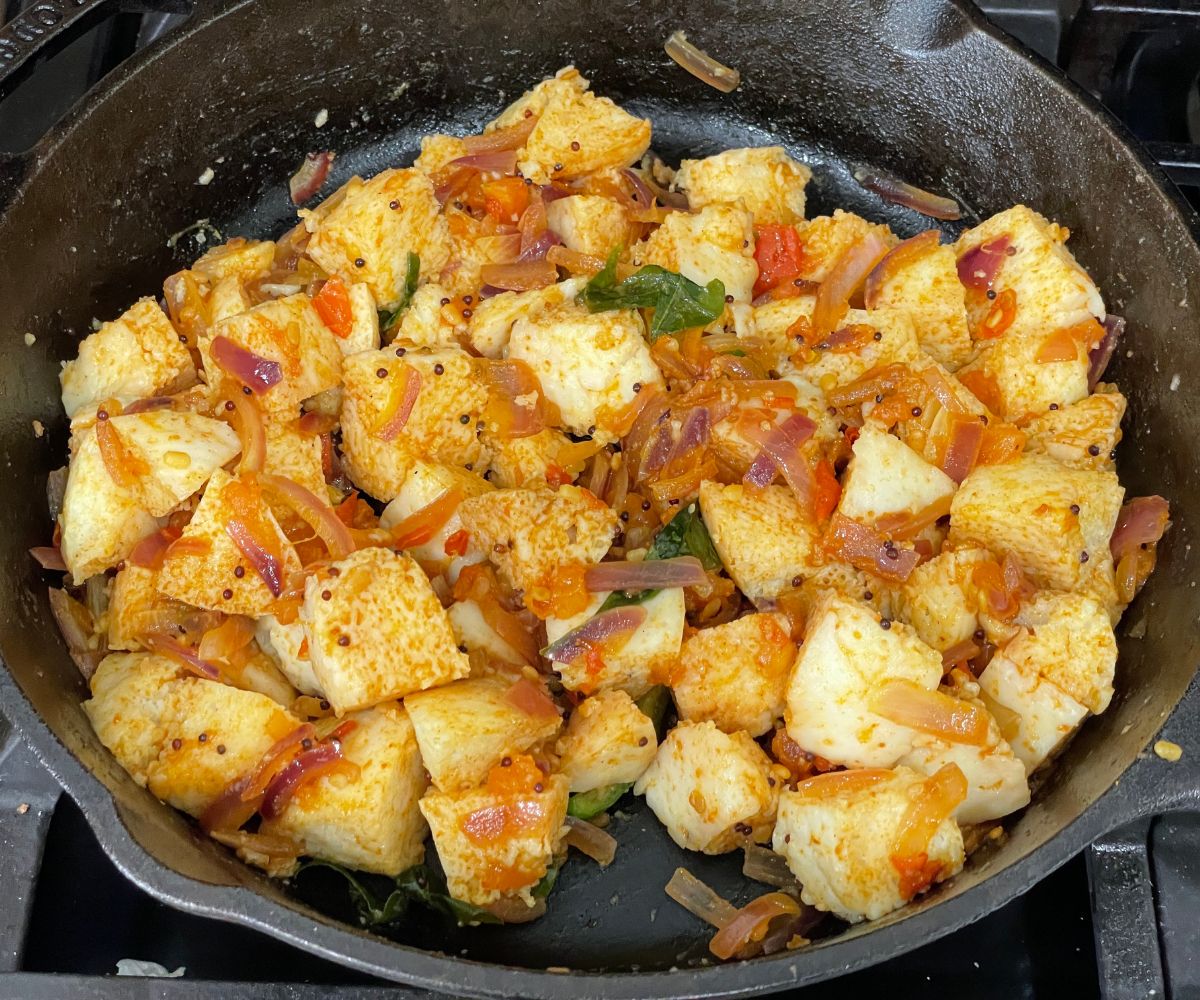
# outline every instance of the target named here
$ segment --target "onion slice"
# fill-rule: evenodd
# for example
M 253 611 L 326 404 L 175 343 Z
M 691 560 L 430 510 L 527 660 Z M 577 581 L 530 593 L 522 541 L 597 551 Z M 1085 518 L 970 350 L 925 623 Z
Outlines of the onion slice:
M 795 793 L 806 797 L 827 798 L 843 795 L 850 795 L 867 790 L 893 777 L 893 771 L 880 768 L 862 768 L 818 774 L 798 782 L 794 789 Z
M 557 719 L 559 715 L 558 708 L 542 687 L 528 678 L 522 677 L 509 688 L 505 695 L 507 701 L 532 719 Z
M 663 560 L 647 560 L 636 562 L 603 562 L 588 568 L 584 577 L 587 588 L 590 592 L 656 590 L 679 587 L 699 587 L 708 582 L 707 574 L 698 559 L 693 556 L 682 556 Z
M 788 866 L 786 858 L 770 849 L 754 843 L 748 843 L 743 846 L 744 856 L 742 872 L 748 878 L 781 889 L 794 889 L 798 887 L 798 882 Z
M 831 519 L 824 543 L 831 554 L 859 569 L 876 574 L 890 580 L 904 582 L 920 561 L 921 557 L 916 550 L 896 546 L 868 526 L 852 520 L 836 512 Z
M 283 593 L 281 560 L 262 546 L 246 523 L 237 518 L 232 518 L 225 525 L 226 532 L 249 562 L 269 589 L 273 597 L 279 597 Z
M 720 928 L 710 941 L 709 948 L 713 955 L 723 960 L 727 960 L 762 941 L 772 921 L 781 917 L 795 917 L 801 914 L 801 906 L 794 898 L 782 892 L 771 892 L 758 897 L 737 911 L 733 918 Z
M 884 285 L 904 269 L 933 251 L 940 245 L 940 232 L 936 230 L 928 230 L 898 244 L 885 254 L 867 276 L 864 287 L 864 303 L 867 309 L 875 309 L 879 304 Z
M 942 220 L 953 221 L 961 218 L 961 209 L 957 201 L 951 198 L 934 194 L 917 187 L 877 168 L 863 166 L 856 169 L 853 174 L 855 180 L 863 187 L 881 196 L 884 200 L 910 208 L 924 215 Z
M 968 789 L 967 781 L 960 768 L 955 763 L 948 763 L 924 781 L 920 793 L 910 804 L 902 817 L 893 841 L 891 855 L 893 865 L 900 869 L 904 860 L 920 858 L 927 854 L 929 844 L 941 823 L 947 820 L 966 797 Z M 911 886 L 904 894 L 910 898 L 924 886 Z
M 195 650 L 166 635 L 156 634 L 149 634 L 141 637 L 142 644 L 155 653 L 169 658 L 182 665 L 194 674 L 207 679 L 216 680 L 220 678 L 220 671 L 217 666 L 199 656 Z
M 265 820 L 273 820 L 280 816 L 297 791 L 305 785 L 336 769 L 341 769 L 345 763 L 339 742 L 329 741 L 299 753 L 272 779 L 264 794 L 262 803 L 258 810 Z
M 1011 242 L 1009 235 L 1004 235 L 996 239 L 973 248 L 962 255 L 957 262 L 957 273 L 960 281 L 965 287 L 979 291 L 985 291 L 992 287 Z
M 242 472 L 260 472 L 264 466 L 266 455 L 266 432 L 261 410 L 258 406 L 253 397 L 241 392 L 234 392 L 232 396 L 232 402 L 238 418 L 238 430 L 242 452 L 239 468 Z
M 231 781 L 216 799 L 207 806 L 198 818 L 198 824 L 205 833 L 211 835 L 220 832 L 229 832 L 237 830 L 255 814 L 261 801 L 261 792 L 258 796 L 250 797 L 243 796 L 250 779 L 248 774 Z
M 315 195 L 327 178 L 336 154 L 331 151 L 308 152 L 301 166 L 289 180 L 289 192 L 292 202 L 298 207 Z
M 606 644 L 613 645 L 626 641 L 633 632 L 644 623 L 647 617 L 646 608 L 635 605 L 611 609 L 596 615 L 561 637 L 542 651 L 542 655 L 553 662 L 570 663 L 593 648 Z
M 607 867 L 614 859 L 618 843 L 612 836 L 590 822 L 568 815 L 565 819 L 567 831 L 563 841 L 568 845 L 574 847 L 595 861 L 602 867 Z
M 811 321 L 813 336 L 819 342 L 824 340 L 836 330 L 841 323 L 849 307 L 850 298 L 858 287 L 887 253 L 888 247 L 877 233 L 872 231 L 845 251 L 838 259 L 817 291 Z
M 681 67 L 703 82 L 724 93 L 729 93 L 736 89 L 740 82 L 740 72 L 717 61 L 688 41 L 685 33 L 681 30 L 676 30 L 670 35 L 665 44 L 666 54 Z
M 1137 497 L 1123 505 L 1120 511 L 1110 540 L 1110 547 L 1114 562 L 1118 564 L 1124 556 L 1142 547 L 1156 544 L 1162 537 L 1169 523 L 1169 503 L 1160 496 Z
M 463 139 L 463 144 L 469 155 L 474 155 L 521 149 L 538 123 L 536 114 L 520 119 L 515 124 L 478 135 L 468 136 Z
M 262 395 L 283 380 L 282 367 L 279 362 L 264 358 L 245 348 L 222 335 L 215 336 L 210 345 L 210 354 L 215 364 L 249 388 L 257 395 Z
M 428 504 L 414 511 L 391 527 L 392 544 L 398 549 L 406 549 L 427 543 L 447 524 L 464 498 L 463 490 L 456 488 L 448 488 L 443 491 Z
M 983 747 L 988 743 L 989 719 L 986 711 L 978 705 L 934 690 L 928 690 L 910 681 L 897 679 L 883 684 L 870 702 L 871 711 L 894 723 L 930 734 L 951 743 Z
M 98 648 L 93 648 L 94 621 L 91 614 L 83 604 L 72 597 L 64 589 L 50 588 L 47 594 L 52 614 L 58 626 L 72 659 L 85 681 L 89 681 L 107 652 L 102 642 Z
M 339 517 L 333 507 L 320 499 L 306 488 L 286 477 L 272 474 L 259 474 L 258 481 L 263 488 L 282 501 L 310 526 L 325 545 L 331 558 L 335 560 L 341 559 L 352 553 L 356 547 L 349 529 Z
M 816 424 L 803 413 L 797 412 L 788 417 L 777 427 L 764 432 L 756 420 L 745 421 L 738 427 L 741 434 L 759 447 L 781 473 L 798 500 L 803 510 L 812 512 L 813 496 L 812 472 L 801 451 L 802 446 L 815 432 Z
M 41 568 L 49 571 L 64 572 L 68 569 L 63 559 L 61 551 L 58 546 L 36 546 L 29 549 L 30 555 L 37 561 Z
M 484 173 L 494 173 L 502 175 L 509 175 L 514 173 L 516 169 L 517 155 L 515 149 L 508 149 L 467 155 L 451 161 L 447 164 L 447 168 L 464 168 Z
M 731 904 L 685 868 L 678 867 L 665 887 L 666 895 L 693 914 L 719 930 L 730 922 L 737 914 L 737 908 Z
M 558 277 L 556 266 L 545 259 L 545 253 L 553 243 L 548 243 L 541 251 L 541 260 L 531 257 L 515 263 L 483 265 L 480 271 L 480 277 L 485 284 L 502 290 L 523 291 L 543 288 L 556 282 Z
M 1090 350 L 1089 355 L 1088 387 L 1091 392 L 1102 378 L 1125 330 L 1126 322 L 1124 318 L 1109 313 L 1103 322 L 1104 335 L 1097 346 Z
M 401 367 L 401 379 L 399 383 L 393 383 L 385 406 L 377 418 L 375 436 L 383 441 L 393 441 L 405 427 L 418 399 L 422 384 L 422 377 L 419 371 L 406 365 Z

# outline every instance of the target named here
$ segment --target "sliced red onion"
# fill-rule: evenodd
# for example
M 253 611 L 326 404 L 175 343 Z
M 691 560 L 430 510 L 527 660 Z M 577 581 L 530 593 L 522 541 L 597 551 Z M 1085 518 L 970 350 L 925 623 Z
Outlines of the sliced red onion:
M 1126 322 L 1124 318 L 1113 314 L 1108 314 L 1103 323 L 1104 335 L 1097 346 L 1089 352 L 1088 388 L 1092 392 L 1102 378 L 1125 330 Z
M 169 396 L 153 396 L 137 400 L 124 408 L 123 413 L 128 415 L 172 407 L 175 401 Z
M 213 360 L 218 366 L 248 387 L 256 394 L 262 395 L 283 380 L 282 367 L 279 362 L 264 358 L 248 350 L 222 335 L 217 335 L 211 342 L 210 353 Z
M 607 639 L 630 634 L 646 621 L 647 610 L 638 604 L 611 609 L 596 615 L 561 637 L 542 651 L 542 655 L 554 662 L 569 663 L 583 655 L 590 649 L 603 644 Z
M 687 40 L 686 34 L 681 30 L 676 30 L 670 35 L 665 44 L 665 50 L 669 57 L 688 72 L 705 83 L 724 93 L 729 93 L 736 89 L 740 82 L 740 74 L 738 70 L 724 65 L 716 60 Z
M 707 581 L 707 575 L 698 559 L 692 556 L 683 556 L 664 560 L 647 560 L 639 562 L 603 562 L 586 569 L 584 580 L 588 590 L 592 592 L 659 590 L 669 588 L 703 586 Z
M 877 232 L 871 231 L 841 255 L 826 278 L 818 288 L 810 324 L 817 340 L 823 340 L 839 326 L 848 309 L 851 296 L 889 249 Z
M 639 209 L 644 210 L 652 209 L 655 205 L 655 197 L 653 193 L 639 174 L 631 168 L 624 168 L 620 173 L 629 180 L 633 189 L 631 197 Z
M 45 570 L 62 572 L 68 569 L 63 559 L 61 551 L 57 546 L 36 546 L 29 549 L 30 554 L 39 564 Z
M 219 668 L 210 662 L 201 658 L 195 650 L 166 635 L 158 634 L 151 634 L 141 637 L 142 643 L 154 653 L 167 657 L 179 663 L 197 675 L 208 679 L 217 680 L 220 676 Z
M 766 452 L 760 451 L 743 477 L 743 484 L 758 489 L 762 489 L 770 485 L 776 477 L 778 471 L 774 462 Z
M 509 688 L 505 695 L 505 700 L 526 715 L 533 719 L 557 719 L 560 711 L 541 685 L 523 676 Z
M 298 170 L 289 180 L 289 191 L 291 199 L 296 206 L 300 206 L 315 195 L 327 178 L 335 155 L 332 151 L 323 151 L 319 152 L 309 152 Z
M 312 528 L 325 545 L 332 559 L 341 559 L 354 552 L 356 547 L 349 529 L 337 515 L 333 507 L 296 482 L 286 477 L 272 474 L 260 474 L 258 480 L 262 486 L 284 500 L 291 509 Z
M 615 858 L 618 842 L 609 833 L 592 823 L 569 814 L 565 819 L 567 831 L 564 837 L 564 843 L 579 850 L 604 868 Z
M 991 288 L 1012 240 L 1007 234 L 996 239 L 967 251 L 957 262 L 957 273 L 960 281 L 965 287 L 981 291 Z
M 875 309 L 879 303 L 884 284 L 892 278 L 902 269 L 938 247 L 940 243 L 940 233 L 936 230 L 928 230 L 900 243 L 889 251 L 872 270 L 865 280 L 863 297 L 866 309 Z
M 803 413 L 798 412 L 791 415 L 778 426 L 766 431 L 752 423 L 741 426 L 742 434 L 756 444 L 772 461 L 793 491 L 804 510 L 811 510 L 812 486 L 812 474 L 807 462 L 801 452 L 801 448 L 817 429 L 815 423 Z
M 984 430 L 983 422 L 976 420 L 963 421 L 955 420 L 941 465 L 942 471 L 957 483 L 961 484 L 974 468 L 982 445 Z
M 519 253 L 517 263 L 544 262 L 551 247 L 562 245 L 562 239 L 552 230 L 547 228 L 544 232 Z
M 548 204 L 559 199 L 572 196 L 573 192 L 569 190 L 553 184 L 540 185 L 540 192 L 544 203 Z
M 1160 496 L 1136 497 L 1121 508 L 1110 541 L 1110 547 L 1114 562 L 1119 563 L 1122 557 L 1144 545 L 1152 545 L 1160 540 L 1169 523 L 1169 502 Z
M 467 155 L 451 161 L 447 166 L 457 168 L 465 168 L 483 173 L 494 173 L 504 175 L 514 174 L 516 167 L 517 153 L 512 149 Z
M 480 289 L 478 295 L 479 299 L 487 299 L 503 293 L 508 290 L 485 284 Z
M 224 525 L 227 533 L 267 586 L 273 596 L 278 598 L 282 593 L 283 588 L 282 577 L 282 567 L 277 559 L 260 545 L 249 528 L 238 519 L 232 519 Z
M 341 747 L 337 741 L 330 741 L 301 752 L 272 779 L 265 792 L 259 811 L 264 819 L 273 820 L 280 816 L 298 789 L 304 785 L 320 777 L 342 761 Z
M 98 648 L 92 648 L 94 622 L 90 613 L 84 605 L 72 597 L 64 590 L 52 587 L 47 593 L 52 614 L 68 649 L 69 654 L 85 680 L 90 680 L 100 662 L 108 652 L 102 643 Z
M 668 465 L 672 462 L 707 444 L 710 434 L 710 415 L 707 406 L 697 406 L 692 408 L 682 422 L 680 433 L 666 461 Z
M 482 281 L 491 286 L 503 289 L 517 291 L 526 291 L 545 287 L 556 282 L 558 278 L 557 268 L 545 259 L 545 250 L 539 259 L 520 263 L 502 264 L 487 264 L 482 267 L 480 273 Z
M 835 513 L 831 521 L 826 543 L 832 553 L 859 569 L 876 573 L 885 578 L 898 581 L 906 580 L 922 557 L 913 549 L 898 547 L 883 538 L 872 528 Z
M 952 198 L 936 195 L 908 183 L 892 175 L 871 167 L 860 167 L 853 172 L 854 179 L 863 187 L 881 196 L 884 200 L 905 206 L 929 217 L 951 221 L 961 218 L 960 205 Z
M 664 420 L 658 427 L 654 437 L 647 449 L 645 458 L 642 463 L 639 478 L 656 473 L 664 466 L 672 449 L 673 435 L 669 421 Z M 664 416 L 670 415 L 668 411 Z
M 404 428 L 415 406 L 422 386 L 422 376 L 415 368 L 405 367 L 404 372 L 405 383 L 396 410 L 375 435 L 383 441 L 393 441 Z
M 520 119 L 515 124 L 478 135 L 468 136 L 462 140 L 469 155 L 474 155 L 519 149 L 524 146 L 539 120 L 534 114 Z

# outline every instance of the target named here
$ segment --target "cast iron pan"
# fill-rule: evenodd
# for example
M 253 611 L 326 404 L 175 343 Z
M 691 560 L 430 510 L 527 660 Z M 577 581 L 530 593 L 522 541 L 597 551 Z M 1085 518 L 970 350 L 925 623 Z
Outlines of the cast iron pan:
M 1134 817 L 1195 800 L 1198 692 L 1177 711 L 1167 732 L 1189 751 L 1181 764 L 1168 765 L 1144 751 L 1188 687 L 1198 662 L 1199 552 L 1192 552 L 1191 525 L 1200 523 L 1197 319 L 1200 261 L 1189 210 L 1097 105 L 1002 37 L 967 6 L 950 0 L 660 0 L 571 0 L 421 3 L 199 0 L 187 26 L 118 69 L 35 149 L 0 166 L 0 440 L 10 492 L 0 508 L 0 651 L 0 696 L 7 714 L 82 808 L 117 866 L 147 891 L 180 908 L 241 923 L 362 970 L 457 995 L 632 998 L 748 995 L 823 978 L 883 959 L 956 929 L 1020 893 L 1101 833 Z M 55 374 L 97 317 L 111 317 L 204 249 L 200 220 L 224 234 L 272 237 L 289 225 L 286 179 L 309 149 L 333 148 L 339 154 L 328 191 L 352 174 L 410 162 L 423 132 L 475 130 L 526 86 L 573 60 L 603 94 L 654 120 L 656 149 L 668 159 L 778 141 L 814 166 L 810 213 L 842 206 L 888 222 L 902 236 L 926 227 L 928 221 L 869 197 L 850 180 L 849 165 L 870 162 L 962 200 L 970 222 L 1022 200 L 1072 228 L 1071 245 L 1130 329 L 1113 371 L 1132 404 L 1118 467 L 1131 495 L 1160 492 L 1171 499 L 1174 522 L 1156 574 L 1123 623 L 1122 657 L 1113 707 L 1084 728 L 998 851 L 974 859 L 953 883 L 888 919 L 770 959 L 710 967 L 703 962 L 708 932 L 661 893 L 674 866 L 684 864 L 728 895 L 749 896 L 734 856 L 710 859 L 677 850 L 650 814 L 634 805 L 615 826 L 621 852 L 607 872 L 576 860 L 563 873 L 546 917 L 528 927 L 452 930 L 433 919 L 415 921 L 391 942 L 322 914 L 346 916 L 344 888 L 313 878 L 303 901 L 243 866 L 132 782 L 98 742 L 79 706 L 84 689 L 48 615 L 44 579 L 26 553 L 50 533 L 43 493 L 45 474 L 64 460 L 66 433 Z M 678 27 L 744 74 L 738 92 L 720 96 L 669 63 L 660 45 Z M 95 0 L 39 3 L 45 36 L 95 5 Z M 0 74 L 29 55 L 0 32 Z M 34 418 L 50 429 L 36 438 Z

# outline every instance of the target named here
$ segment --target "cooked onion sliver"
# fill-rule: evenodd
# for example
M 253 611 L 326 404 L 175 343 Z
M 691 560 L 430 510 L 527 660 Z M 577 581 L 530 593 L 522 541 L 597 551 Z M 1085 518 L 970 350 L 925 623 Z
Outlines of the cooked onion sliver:
M 913 858 L 926 853 L 930 842 L 940 824 L 953 814 L 958 805 L 966 798 L 968 787 L 962 771 L 955 763 L 948 763 L 924 781 L 921 792 L 908 808 L 902 818 L 893 842 L 892 859 Z
M 906 540 L 911 539 L 935 523 L 941 518 L 950 514 L 952 497 L 948 495 L 934 502 L 916 513 L 902 513 L 886 515 L 880 518 L 876 525 L 876 530 L 886 537 L 896 540 Z
M 728 67 L 717 61 L 688 41 L 685 33 L 681 30 L 677 30 L 670 35 L 665 44 L 665 51 L 672 60 L 701 81 L 725 93 L 731 92 L 737 88 L 740 82 L 740 73 L 735 69 Z
M 252 620 L 241 615 L 234 615 L 229 617 L 220 625 L 206 631 L 197 649 L 198 656 L 205 661 L 220 660 L 228 660 L 249 645 L 254 638 L 255 632 Z
M 950 221 L 958 220 L 961 216 L 960 206 L 954 199 L 931 193 L 875 168 L 863 166 L 855 169 L 853 177 L 863 187 L 880 195 L 884 200 L 905 206 L 929 217 Z
M 951 743 L 983 746 L 987 743 L 989 731 L 988 716 L 985 710 L 978 705 L 937 691 L 929 691 L 907 680 L 892 680 L 882 686 L 871 702 L 871 711 L 895 723 L 925 732 Z
M 719 930 L 736 917 L 739 910 L 685 868 L 680 867 L 676 869 L 672 877 L 664 888 L 667 895 L 690 912 Z
M 261 791 L 255 796 L 246 796 L 245 791 L 250 779 L 248 775 L 236 779 L 226 786 L 219 796 L 201 813 L 198 819 L 199 825 L 204 832 L 211 835 L 236 831 L 256 813 L 261 800 Z
M 106 653 L 102 642 L 98 648 L 93 648 L 93 638 L 94 622 L 90 613 L 85 606 L 61 589 L 51 588 L 47 593 L 52 614 L 59 628 L 72 659 L 84 679 L 89 681 Z
M 836 512 L 831 519 L 825 542 L 826 547 L 832 554 L 858 568 L 898 582 L 904 582 L 920 561 L 920 554 L 914 549 L 895 546 L 872 528 L 850 519 Z
M 247 801 L 263 793 L 274 777 L 302 746 L 304 740 L 312 740 L 318 737 L 314 724 L 306 722 L 294 728 L 270 746 L 251 772 L 246 777 L 241 794 L 243 801 Z
M 283 380 L 282 367 L 279 362 L 264 358 L 245 348 L 222 335 L 215 336 L 210 345 L 210 354 L 215 364 L 249 388 L 256 394 L 262 395 Z
M 396 524 L 390 529 L 393 542 L 396 548 L 407 549 L 427 543 L 444 527 L 453 515 L 464 498 L 462 490 L 455 488 L 448 488 L 438 495 L 433 501 L 413 512 Z
M 646 609 L 641 606 L 634 605 L 614 608 L 596 615 L 561 637 L 542 651 L 542 655 L 554 662 L 570 663 L 594 648 L 606 646 L 614 647 L 625 642 L 634 631 L 644 623 L 647 617 Z
M 1114 561 L 1119 563 L 1124 556 L 1142 547 L 1156 544 L 1162 537 L 1169 523 L 1169 503 L 1160 496 L 1137 497 L 1124 505 L 1120 510 L 1115 528 L 1110 539 L 1110 547 Z
M 744 857 L 742 872 L 747 878 L 781 889 L 796 888 L 798 884 L 784 857 L 772 850 L 754 843 L 748 843 L 743 847 Z
M 742 953 L 744 949 L 761 943 L 772 921 L 780 917 L 799 916 L 801 912 L 800 904 L 793 897 L 781 892 L 771 892 L 757 898 L 737 911 L 734 917 L 725 924 L 710 941 L 709 950 L 718 958 L 726 960 Z
M 326 179 L 335 156 L 331 151 L 309 152 L 300 167 L 289 181 L 289 191 L 291 199 L 296 206 L 300 206 L 316 194 Z
M 416 369 L 406 365 L 401 368 L 401 375 L 399 381 L 393 381 L 390 387 L 388 399 L 383 409 L 377 418 L 375 436 L 383 441 L 393 441 L 406 425 L 416 404 L 422 385 L 422 376 Z
M 310 526 L 325 545 L 332 559 L 341 559 L 353 552 L 356 547 L 349 529 L 338 516 L 333 507 L 320 499 L 306 488 L 286 477 L 270 474 L 260 474 L 257 479 L 263 488 L 290 507 L 302 520 Z
M 274 597 L 279 597 L 282 593 L 282 567 L 280 559 L 267 549 L 257 540 L 249 527 L 239 519 L 233 518 L 225 524 L 226 532 L 249 562 L 266 585 Z
M 593 275 L 604 269 L 605 261 L 598 257 L 585 254 L 557 245 L 548 250 L 546 260 L 558 267 L 562 267 L 573 274 L 582 274 Z
M 1002 264 L 1011 241 L 1009 236 L 1005 235 L 965 252 L 957 261 L 957 273 L 960 281 L 965 287 L 979 291 L 985 291 L 991 287 Z
M 875 309 L 878 305 L 884 284 L 893 278 L 905 268 L 924 257 L 940 245 L 940 232 L 936 230 L 928 230 L 902 242 L 888 251 L 867 276 L 864 287 L 863 299 L 867 309 Z
M 818 342 L 823 341 L 839 327 L 848 309 L 851 296 L 888 251 L 888 247 L 877 233 L 872 231 L 845 251 L 837 260 L 832 269 L 817 291 L 811 321 L 812 332 Z
M 154 653 L 170 658 L 199 676 L 215 680 L 221 676 L 217 666 L 199 656 L 195 650 L 166 635 L 153 634 L 143 636 L 140 641 Z
M 778 426 L 764 432 L 755 421 L 743 422 L 739 427 L 742 435 L 760 448 L 772 461 L 790 487 L 805 511 L 811 511 L 813 494 L 812 474 L 808 464 L 801 451 L 802 446 L 815 433 L 816 424 L 804 414 L 797 412 L 788 417 Z
M 515 150 L 510 149 L 467 155 L 453 160 L 446 166 L 452 168 L 463 168 L 484 173 L 493 173 L 503 175 L 513 174 L 516 168 L 517 155 Z
M 236 391 L 232 396 L 232 401 L 238 420 L 237 428 L 241 444 L 242 453 L 239 469 L 244 472 L 258 472 L 262 470 L 266 455 L 266 433 L 261 411 L 253 397 Z
M 959 664 L 972 660 L 982 652 L 981 648 L 974 640 L 969 638 L 954 645 L 943 651 L 942 656 L 943 669 L 947 670 Z
M 863 768 L 818 774 L 797 783 L 794 792 L 805 797 L 826 798 L 842 795 L 850 795 L 867 790 L 892 777 L 892 771 L 879 768 Z
M 29 549 L 30 554 L 44 570 L 62 572 L 68 569 L 63 559 L 61 551 L 57 546 L 36 546 Z
M 139 480 L 148 475 L 151 471 L 148 465 L 141 456 L 130 450 L 110 419 L 96 421 L 95 428 L 96 440 L 105 468 L 113 482 L 117 485 L 127 489 L 135 487 Z
M 485 264 L 480 271 L 481 280 L 486 284 L 503 290 L 522 291 L 542 288 L 555 283 L 558 277 L 556 267 L 544 258 L 544 252 L 542 260 L 531 259 L 521 262 L 506 264 Z M 548 244 L 544 250 L 550 249 Z
M 1103 322 L 1104 334 L 1098 345 L 1089 351 L 1088 391 L 1094 391 L 1096 385 L 1101 380 L 1125 330 L 1126 322 L 1124 318 L 1109 313 Z
M 140 399 L 133 402 L 123 409 L 123 413 L 128 415 L 173 407 L 175 400 L 169 396 L 154 396 Z
M 589 591 L 634 591 L 680 587 L 696 587 L 705 585 L 708 581 L 707 575 L 699 560 L 692 556 L 684 556 L 663 560 L 648 560 L 637 562 L 605 562 L 589 567 L 585 574 L 585 582 Z
M 942 471 L 957 483 L 961 484 L 974 468 L 978 459 L 983 440 L 985 429 L 981 421 L 975 418 L 961 419 L 954 416 L 949 438 L 941 463 Z
M 569 815 L 564 819 L 568 830 L 563 841 L 568 845 L 574 847 L 594 860 L 602 867 L 607 867 L 614 859 L 618 843 L 612 836 L 590 822 Z
M 278 773 L 266 790 L 259 811 L 265 820 L 272 820 L 281 815 L 297 791 L 305 785 L 333 771 L 346 769 L 348 765 L 356 771 L 357 767 L 344 760 L 339 742 L 330 741 L 301 752 Z
M 462 140 L 469 155 L 474 155 L 521 149 L 538 123 L 538 116 L 532 115 L 526 118 L 519 119 L 516 124 L 502 128 L 498 128 L 480 135 L 467 136 Z
M 557 707 L 541 686 L 528 678 L 522 677 L 509 688 L 505 696 L 506 700 L 532 719 L 556 719 L 559 715 Z

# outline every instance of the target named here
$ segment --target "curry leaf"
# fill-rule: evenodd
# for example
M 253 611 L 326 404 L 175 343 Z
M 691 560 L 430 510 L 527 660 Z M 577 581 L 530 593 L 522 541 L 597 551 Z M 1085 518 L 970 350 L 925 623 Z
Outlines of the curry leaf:
M 389 316 L 382 323 L 382 328 L 385 332 L 390 330 L 398 323 L 402 313 L 407 309 L 417 288 L 420 270 L 420 259 L 418 255 L 411 251 L 407 252 L 405 279 L 399 303 Z
M 619 249 L 614 249 L 609 255 L 604 269 L 591 278 L 578 298 L 592 312 L 631 308 L 650 308 L 654 310 L 649 329 L 651 342 L 662 335 L 708 324 L 722 315 L 725 307 L 725 289 L 720 279 L 714 279 L 703 287 L 680 274 L 655 265 L 646 265 L 625 280 L 617 281 L 616 266 Z

